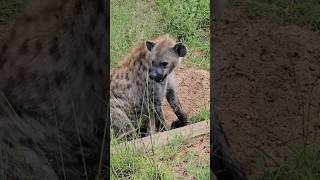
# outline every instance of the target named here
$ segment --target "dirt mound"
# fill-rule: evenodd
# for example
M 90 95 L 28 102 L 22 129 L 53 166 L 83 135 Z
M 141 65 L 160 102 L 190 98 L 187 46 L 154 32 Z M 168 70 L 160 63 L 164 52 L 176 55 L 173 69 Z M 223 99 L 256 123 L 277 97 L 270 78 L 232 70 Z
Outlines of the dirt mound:
M 210 73 L 205 70 L 182 67 L 176 70 L 177 94 L 179 98 L 183 110 L 190 116 L 198 112 L 205 107 L 209 107 L 210 79 Z M 165 117 L 168 122 L 172 122 L 176 120 L 177 117 L 175 115 L 165 99 L 164 109 Z
M 277 166 L 292 155 L 294 151 L 301 150 L 304 143 L 311 144 L 319 144 L 320 122 L 320 86 L 319 82 L 320 76 L 320 35 L 305 28 L 294 25 L 279 23 L 265 19 L 255 20 L 248 19 L 234 9 L 230 9 L 225 12 L 223 19 L 216 23 L 214 34 L 213 73 L 214 101 L 218 115 L 230 140 L 232 146 L 251 179 L 257 179 L 264 171 Z M 307 139 L 302 135 L 308 135 Z

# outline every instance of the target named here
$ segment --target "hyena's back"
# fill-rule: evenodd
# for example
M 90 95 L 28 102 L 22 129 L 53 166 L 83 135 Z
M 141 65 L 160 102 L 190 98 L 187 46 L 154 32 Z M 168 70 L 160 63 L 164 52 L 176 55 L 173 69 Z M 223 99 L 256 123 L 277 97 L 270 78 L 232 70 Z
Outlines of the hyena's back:
M 106 117 L 105 105 L 106 51 L 107 36 L 105 15 L 106 9 L 105 0 L 85 0 L 54 1 L 46 0 L 44 1 L 31 1 L 29 7 L 25 14 L 19 18 L 0 46 L 0 158 L 0 172 L 5 172 L 0 176 L 6 179 L 74 179 L 93 179 L 97 174 Z

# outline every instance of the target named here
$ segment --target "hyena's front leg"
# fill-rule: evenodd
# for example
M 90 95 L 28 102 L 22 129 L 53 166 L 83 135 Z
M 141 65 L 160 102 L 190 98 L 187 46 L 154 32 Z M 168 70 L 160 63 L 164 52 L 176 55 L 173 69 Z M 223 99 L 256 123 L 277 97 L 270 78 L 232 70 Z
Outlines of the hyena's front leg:
M 166 130 L 165 121 L 162 105 L 162 103 L 164 95 L 164 88 L 165 84 L 160 83 L 156 83 L 152 82 L 149 87 L 150 87 L 150 91 L 149 99 L 150 101 L 149 106 L 151 110 L 151 120 L 150 118 L 151 123 L 156 127 L 152 127 L 156 130 L 153 131 L 164 131 Z
M 171 128 L 176 128 L 184 126 L 188 124 L 187 117 L 186 113 L 183 112 L 181 106 L 181 105 L 177 96 L 176 95 L 174 88 L 168 88 L 166 94 L 166 98 L 169 103 L 171 107 L 174 111 L 176 115 L 178 118 L 178 120 L 172 123 Z
M 165 125 L 164 114 L 163 112 L 161 100 L 159 100 L 154 103 L 155 110 L 154 113 L 155 125 L 157 130 L 160 131 L 165 131 L 166 129 Z

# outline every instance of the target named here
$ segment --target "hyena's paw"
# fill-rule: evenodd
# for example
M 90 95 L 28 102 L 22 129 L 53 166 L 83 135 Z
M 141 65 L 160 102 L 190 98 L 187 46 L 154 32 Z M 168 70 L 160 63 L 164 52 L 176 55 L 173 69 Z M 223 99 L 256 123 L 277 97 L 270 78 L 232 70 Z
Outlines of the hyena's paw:
M 189 124 L 189 122 L 185 121 L 178 120 L 174 121 L 171 125 L 171 129 L 173 129 L 185 126 Z

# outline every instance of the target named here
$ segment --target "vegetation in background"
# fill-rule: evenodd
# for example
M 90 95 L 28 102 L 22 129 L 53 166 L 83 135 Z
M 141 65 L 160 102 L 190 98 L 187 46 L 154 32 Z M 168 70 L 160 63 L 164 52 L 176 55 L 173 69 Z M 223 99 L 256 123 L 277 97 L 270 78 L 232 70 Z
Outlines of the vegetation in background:
M 161 21 L 163 25 L 165 31 L 170 33 L 181 39 L 188 45 L 190 55 L 186 58 L 187 64 L 192 66 L 209 70 L 210 68 L 210 14 L 210 4 L 208 0 L 155 0 L 156 4 L 156 9 L 161 15 Z
M 245 12 L 250 18 L 271 17 L 277 18 L 279 17 L 291 23 L 306 25 L 313 30 L 320 31 L 320 0 L 307 0 L 303 1 L 297 0 L 247 0 L 243 1 L 237 0 L 230 0 L 230 4 L 234 6 L 238 6 L 244 8 Z
M 141 152 L 136 151 L 135 149 L 126 147 L 126 148 L 118 150 L 117 152 L 112 154 L 111 163 L 111 179 L 151 179 L 149 180 L 158 179 L 172 179 L 172 172 L 166 167 L 160 164 L 153 162 L 153 157 L 149 157 L 147 153 L 145 154 Z
M 110 53 L 111 67 L 115 67 L 119 61 L 121 61 L 124 56 L 130 52 L 131 48 L 141 41 L 161 34 L 161 28 L 160 23 L 157 12 L 154 11 L 152 2 L 145 3 L 144 1 L 140 0 L 135 1 L 131 0 L 111 0 L 110 3 L 111 24 L 110 31 Z
M 130 50 L 130 49 L 143 40 L 150 39 L 157 36 L 168 33 L 182 40 L 186 45 L 189 51 L 187 55 L 185 64 L 193 67 L 197 67 L 205 69 L 209 69 L 210 65 L 209 54 L 209 39 L 210 9 L 208 0 L 184 0 L 171 1 L 163 0 L 147 1 L 139 0 L 135 1 L 115 0 L 111 0 L 111 67 L 114 67 Z

